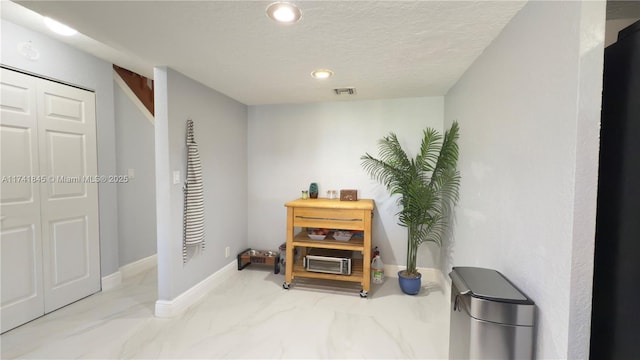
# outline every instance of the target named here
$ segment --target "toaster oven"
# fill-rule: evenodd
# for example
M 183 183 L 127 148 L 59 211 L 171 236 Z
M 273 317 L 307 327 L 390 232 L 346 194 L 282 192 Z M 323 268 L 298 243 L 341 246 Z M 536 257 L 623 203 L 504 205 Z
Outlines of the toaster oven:
M 304 268 L 308 271 L 325 273 L 347 275 L 351 275 L 352 266 L 352 258 L 353 252 L 345 250 L 322 249 L 313 248 L 309 250 L 307 255 L 303 258 Z

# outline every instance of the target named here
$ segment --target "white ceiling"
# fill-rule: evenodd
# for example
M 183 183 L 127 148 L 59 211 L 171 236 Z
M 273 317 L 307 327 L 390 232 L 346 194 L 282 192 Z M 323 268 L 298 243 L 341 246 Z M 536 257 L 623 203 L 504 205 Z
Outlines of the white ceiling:
M 295 1 L 304 14 L 302 20 L 295 25 L 285 26 L 276 24 L 264 15 L 268 1 L 19 1 L 21 5 L 74 27 L 85 35 L 63 40 L 116 64 L 150 77 L 155 65 L 166 65 L 247 105 L 444 95 L 527 1 Z M 39 16 L 15 4 L 2 1 L 2 18 L 44 32 Z M 330 68 L 336 73 L 332 78 L 322 81 L 311 78 L 310 72 L 317 68 Z M 356 87 L 357 95 L 334 95 L 332 88 Z

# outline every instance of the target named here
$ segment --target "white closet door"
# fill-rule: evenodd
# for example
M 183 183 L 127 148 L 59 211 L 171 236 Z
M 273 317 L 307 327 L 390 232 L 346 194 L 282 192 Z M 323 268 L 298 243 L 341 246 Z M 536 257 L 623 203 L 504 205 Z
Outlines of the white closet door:
M 95 180 L 97 173 L 95 100 L 94 93 L 45 80 L 40 80 L 38 88 L 38 117 L 40 174 L 56 180 L 41 184 L 41 204 L 45 306 L 45 312 L 49 312 L 94 293 L 100 290 L 98 207 L 98 184 Z
M 0 185 L 0 214 L 1 218 L 0 233 L 1 275 L 1 302 L 0 307 L 1 333 L 44 314 L 40 201 L 37 116 L 36 105 L 36 78 L 1 68 L 0 85 L 0 175 L 3 181 Z

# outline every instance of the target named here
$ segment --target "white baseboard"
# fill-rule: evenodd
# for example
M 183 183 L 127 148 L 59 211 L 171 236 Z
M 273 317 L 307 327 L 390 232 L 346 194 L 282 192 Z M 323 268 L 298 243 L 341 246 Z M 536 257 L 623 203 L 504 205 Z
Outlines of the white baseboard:
M 439 269 L 439 282 L 446 295 L 451 293 L 451 282 L 450 278 L 441 271 Z
M 101 278 L 101 291 L 109 291 L 121 285 L 123 279 L 136 275 L 153 267 L 157 266 L 157 254 L 139 260 L 121 267 L 115 272 Z
M 406 268 L 405 266 L 384 264 L 384 273 L 385 277 L 396 278 L 398 277 L 397 273 L 402 270 Z
M 155 316 L 161 318 L 168 318 L 176 316 L 180 314 L 197 302 L 213 289 L 225 280 L 232 276 L 237 271 L 237 264 L 235 260 L 178 296 L 172 300 L 157 300 L 155 306 Z
M 117 271 L 113 273 L 101 278 L 101 290 L 104 291 L 108 291 L 113 289 L 119 286 L 122 282 L 122 273 L 119 271 Z
M 157 254 L 155 254 L 150 256 L 136 261 L 123 266 L 119 269 L 122 274 L 122 278 L 128 278 L 140 274 L 140 273 L 157 266 Z

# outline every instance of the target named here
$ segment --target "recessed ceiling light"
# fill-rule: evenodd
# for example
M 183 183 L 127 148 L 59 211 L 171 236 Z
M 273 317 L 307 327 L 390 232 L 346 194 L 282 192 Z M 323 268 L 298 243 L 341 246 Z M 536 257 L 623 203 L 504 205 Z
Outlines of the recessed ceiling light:
M 71 36 L 77 33 L 78 32 L 74 29 L 48 17 L 44 17 L 44 22 L 47 26 L 51 30 L 56 33 L 65 36 Z
M 300 20 L 302 14 L 300 9 L 295 5 L 291 3 L 285 2 L 276 2 L 269 5 L 266 10 L 267 15 L 272 19 L 277 22 L 283 24 L 291 24 L 295 23 Z
M 311 73 L 311 76 L 317 79 L 325 79 L 330 77 L 333 75 L 333 71 L 332 71 L 328 69 L 317 69 Z

